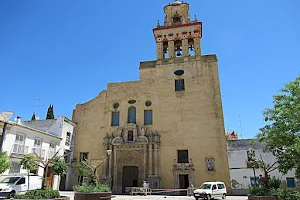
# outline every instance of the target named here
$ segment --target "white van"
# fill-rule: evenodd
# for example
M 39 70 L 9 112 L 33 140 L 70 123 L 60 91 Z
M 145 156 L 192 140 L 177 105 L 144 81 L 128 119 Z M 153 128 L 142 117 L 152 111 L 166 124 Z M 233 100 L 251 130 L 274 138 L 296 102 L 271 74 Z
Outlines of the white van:
M 15 196 L 15 194 L 24 194 L 27 190 L 28 192 L 28 176 L 26 175 L 5 175 L 0 178 L 2 179 L 0 182 L 0 196 L 8 198 L 11 198 Z M 34 176 L 30 175 L 29 182 L 29 190 L 40 189 L 42 184 L 42 177 L 38 176 Z
M 215 198 L 226 199 L 227 192 L 225 184 L 222 182 L 204 182 L 199 188 L 199 189 L 194 190 L 193 194 L 196 200 L 203 198 L 210 200 L 210 199 Z

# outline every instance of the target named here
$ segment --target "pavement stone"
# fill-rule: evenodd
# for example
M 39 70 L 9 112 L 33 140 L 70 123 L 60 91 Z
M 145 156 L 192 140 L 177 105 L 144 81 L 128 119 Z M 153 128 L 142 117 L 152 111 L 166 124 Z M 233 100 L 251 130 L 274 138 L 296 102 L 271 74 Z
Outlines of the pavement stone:
M 195 200 L 195 198 L 194 197 L 180 196 L 173 196 L 155 195 L 150 195 L 146 196 L 136 195 L 133 196 L 129 195 L 114 195 L 112 196 L 117 196 L 111 200 L 141 200 L 145 199 L 150 200 L 155 200 L 164 199 L 169 200 L 167 199 L 174 200 Z M 225 199 L 228 200 L 246 200 L 248 199 L 247 196 L 229 196 Z M 71 197 L 71 200 L 74 200 L 74 192 L 70 191 L 71 192 L 62 191 L 60 192 L 62 196 L 67 196 Z

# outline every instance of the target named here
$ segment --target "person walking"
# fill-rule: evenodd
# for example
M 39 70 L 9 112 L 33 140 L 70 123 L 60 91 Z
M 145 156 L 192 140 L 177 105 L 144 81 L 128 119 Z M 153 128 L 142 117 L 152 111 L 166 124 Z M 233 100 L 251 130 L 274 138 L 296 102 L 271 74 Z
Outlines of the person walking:
M 144 193 L 145 197 L 147 194 L 147 182 L 145 181 L 143 181 L 143 185 Z

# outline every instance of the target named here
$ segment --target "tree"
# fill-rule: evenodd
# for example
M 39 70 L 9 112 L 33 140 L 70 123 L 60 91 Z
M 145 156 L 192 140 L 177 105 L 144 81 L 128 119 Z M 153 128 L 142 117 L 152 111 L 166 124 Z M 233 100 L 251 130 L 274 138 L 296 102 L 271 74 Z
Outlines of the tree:
M 67 169 L 69 165 L 68 166 L 68 162 L 67 164 L 64 159 L 61 159 L 57 157 L 55 158 L 51 161 L 52 166 L 51 168 L 51 172 L 52 171 L 54 175 L 66 175 Z
M 30 188 L 30 181 L 29 183 L 30 177 L 29 179 L 30 175 L 30 171 L 38 170 L 38 160 L 36 156 L 32 154 L 27 154 L 21 159 L 20 164 L 21 166 L 22 164 L 22 168 L 27 169 L 28 173 L 28 191 Z
M 54 110 L 53 105 L 50 104 L 49 108 L 48 109 L 46 119 L 54 119 Z
M 99 167 L 103 164 L 106 159 L 107 158 L 102 157 L 101 159 L 97 160 L 90 161 L 86 160 L 81 161 L 77 166 L 77 170 L 76 170 L 79 176 L 87 176 L 89 180 L 89 184 L 92 185 L 98 185 L 99 183 L 99 179 L 97 171 Z
M 31 121 L 35 121 L 36 119 L 35 113 L 33 113 L 31 120 Z
M 9 160 L 6 152 L 0 152 L 0 174 L 4 173 L 5 171 L 11 167 L 11 162 Z
M 284 88 L 280 90 L 280 93 L 273 96 L 274 107 L 265 110 L 264 113 L 265 121 L 270 123 L 259 130 L 261 131 L 257 136 L 259 142 L 265 142 L 266 144 L 265 151 L 272 152 L 277 159 L 279 171 L 285 174 L 291 169 L 296 168 L 296 177 L 300 179 L 300 76 L 298 75 L 295 80 L 287 83 Z

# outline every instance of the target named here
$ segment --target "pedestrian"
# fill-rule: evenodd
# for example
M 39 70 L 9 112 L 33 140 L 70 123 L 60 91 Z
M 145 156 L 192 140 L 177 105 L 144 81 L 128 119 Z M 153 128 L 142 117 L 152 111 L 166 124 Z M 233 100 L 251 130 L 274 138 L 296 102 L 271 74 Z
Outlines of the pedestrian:
M 147 182 L 145 181 L 143 181 L 143 185 L 144 193 L 145 197 L 147 194 Z

